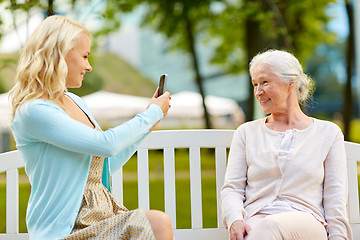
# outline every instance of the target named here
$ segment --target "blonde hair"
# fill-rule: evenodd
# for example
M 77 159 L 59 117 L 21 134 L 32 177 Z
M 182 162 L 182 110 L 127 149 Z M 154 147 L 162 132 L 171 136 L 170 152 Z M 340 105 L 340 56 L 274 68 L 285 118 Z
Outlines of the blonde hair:
M 261 64 L 268 64 L 276 75 L 278 75 L 283 81 L 288 83 L 295 82 L 297 89 L 297 94 L 299 103 L 305 104 L 306 100 L 310 97 L 313 92 L 315 87 L 314 82 L 311 77 L 304 73 L 301 65 L 296 57 L 292 54 L 288 52 L 280 50 L 268 50 L 257 55 L 252 59 L 249 65 L 249 69 L 251 77 L 256 65 Z
M 52 101 L 56 101 L 66 90 L 66 79 L 68 71 L 65 59 L 68 52 L 73 49 L 80 35 L 84 32 L 89 38 L 91 37 L 89 31 L 79 23 L 62 16 L 55 15 L 47 18 L 36 28 L 27 41 L 21 52 L 17 69 L 15 84 L 9 93 L 9 97 L 12 104 L 12 119 L 19 108 L 27 101 L 42 98 Z

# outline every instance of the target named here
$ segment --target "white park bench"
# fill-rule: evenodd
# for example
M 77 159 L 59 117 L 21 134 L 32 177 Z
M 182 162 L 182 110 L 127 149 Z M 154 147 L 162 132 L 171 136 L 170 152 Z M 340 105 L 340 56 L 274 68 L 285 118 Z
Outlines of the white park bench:
M 164 187 L 165 211 L 169 216 L 173 224 L 175 240 L 198 240 L 202 239 L 213 240 L 228 239 L 228 232 L 224 227 L 220 218 L 220 209 L 219 204 L 220 189 L 223 183 L 226 166 L 227 150 L 230 146 L 234 130 L 166 130 L 164 131 L 155 131 L 148 135 L 139 148 L 137 153 L 138 169 L 138 207 L 145 209 L 149 209 L 150 204 L 149 195 L 149 171 L 148 150 L 157 149 L 162 149 L 164 158 Z M 27 233 L 19 233 L 19 178 L 18 169 L 24 167 L 24 163 L 18 151 L 13 151 L 0 154 L 0 172 L 6 172 L 6 234 L 0 234 L 0 239 L 28 239 Z M 177 229 L 176 222 L 175 167 L 175 149 L 184 148 L 189 148 L 191 215 L 191 228 L 187 229 Z M 213 228 L 203 228 L 203 217 L 201 182 L 201 165 L 200 148 L 211 148 L 215 149 L 214 153 L 215 165 L 217 205 L 217 227 Z M 360 227 L 359 204 L 357 173 L 357 162 L 360 162 L 360 144 L 346 142 L 346 150 L 348 163 L 349 185 L 349 196 L 348 207 L 349 219 L 354 235 L 354 239 L 360 239 Z M 123 180 L 122 171 L 119 170 L 112 178 L 112 191 L 116 198 L 121 201 L 123 200 Z

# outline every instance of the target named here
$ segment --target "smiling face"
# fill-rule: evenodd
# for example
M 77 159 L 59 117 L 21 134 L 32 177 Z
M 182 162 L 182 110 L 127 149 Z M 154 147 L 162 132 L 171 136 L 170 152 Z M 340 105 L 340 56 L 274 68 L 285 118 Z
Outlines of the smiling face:
M 88 58 L 90 54 L 90 39 L 85 33 L 81 33 L 73 49 L 66 55 L 65 60 L 67 64 L 68 72 L 66 80 L 66 88 L 77 88 L 81 87 L 84 76 L 87 72 L 91 71 L 93 69 L 89 63 Z
M 290 92 L 290 84 L 285 82 L 281 80 L 281 78 L 272 71 L 269 65 L 265 64 L 259 64 L 252 70 L 252 83 L 254 87 L 254 94 L 256 98 L 259 102 L 265 114 L 286 112 L 288 109 L 289 98 Z

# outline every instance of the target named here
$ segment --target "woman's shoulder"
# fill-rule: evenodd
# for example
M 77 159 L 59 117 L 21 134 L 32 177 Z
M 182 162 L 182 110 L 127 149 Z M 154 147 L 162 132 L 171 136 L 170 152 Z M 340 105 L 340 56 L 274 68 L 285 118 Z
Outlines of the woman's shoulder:
M 315 134 L 324 138 L 325 139 L 329 140 L 334 138 L 341 137 L 343 138 L 343 134 L 341 128 L 335 123 L 327 120 L 323 120 L 314 118 L 314 122 L 315 128 L 312 128 L 315 130 Z
M 265 118 L 261 118 L 261 119 L 252 120 L 252 121 L 245 122 L 238 126 L 237 131 L 239 130 L 243 130 L 252 129 L 259 127 L 264 124 L 265 120 Z
M 64 114 L 64 111 L 54 103 L 44 99 L 33 99 L 35 100 L 30 100 L 24 103 L 16 112 L 13 120 L 11 125 L 14 130 L 18 127 L 34 128 L 35 125 L 40 128 L 43 127 L 43 123 L 54 117 L 59 118 L 59 116 Z M 33 123 L 40 123 L 37 125 Z
M 51 108 L 55 108 L 62 109 L 54 103 L 50 101 L 43 99 L 35 99 L 26 102 L 19 108 L 19 112 L 23 113 L 27 112 L 25 113 L 36 111 L 34 112 L 40 111 Z
M 336 123 L 326 120 L 319 119 L 315 118 L 313 118 L 314 122 L 315 125 L 321 130 L 327 130 L 325 129 L 336 131 L 341 131 L 341 129 Z

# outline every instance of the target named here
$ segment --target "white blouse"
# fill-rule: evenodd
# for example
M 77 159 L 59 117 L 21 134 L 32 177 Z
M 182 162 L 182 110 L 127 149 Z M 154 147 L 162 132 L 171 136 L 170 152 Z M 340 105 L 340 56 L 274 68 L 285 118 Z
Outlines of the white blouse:
M 286 159 L 288 155 L 292 142 L 294 135 L 295 130 L 293 129 L 287 129 L 283 134 L 280 143 L 280 145 L 277 151 L 279 156 L 278 158 L 281 171 L 284 172 L 286 164 Z M 292 207 L 290 203 L 286 199 L 282 199 L 278 197 L 274 200 L 274 201 L 268 204 L 258 212 L 262 214 L 267 214 L 269 215 L 274 214 L 291 211 L 297 211 L 296 209 Z

